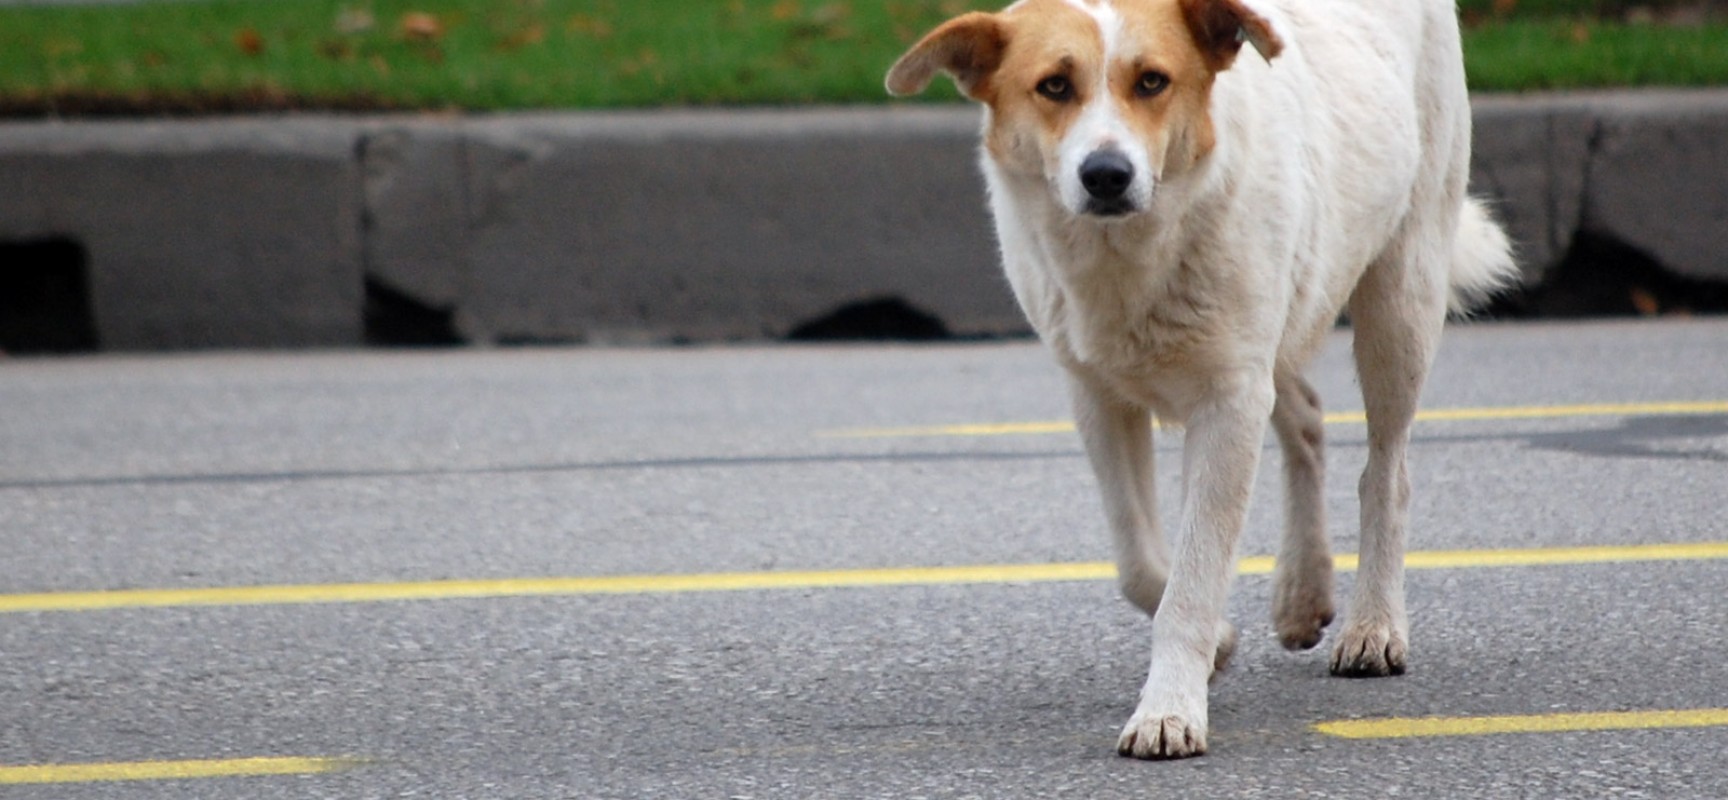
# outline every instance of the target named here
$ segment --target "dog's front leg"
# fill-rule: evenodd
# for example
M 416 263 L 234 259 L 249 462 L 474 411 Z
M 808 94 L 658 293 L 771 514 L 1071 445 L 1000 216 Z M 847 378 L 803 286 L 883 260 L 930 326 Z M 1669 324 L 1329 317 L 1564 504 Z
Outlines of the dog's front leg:
M 1161 533 L 1156 508 L 1153 446 L 1149 411 L 1119 399 L 1111 390 L 1086 376 L 1070 373 L 1070 388 L 1075 417 L 1099 487 L 1115 550 L 1118 580 L 1122 593 L 1149 616 L 1155 615 L 1164 592 L 1168 573 L 1169 554 Z
M 1184 499 L 1173 566 L 1160 610 L 1154 619 L 1152 656 L 1148 676 L 1136 710 L 1119 737 L 1118 752 L 1138 758 L 1182 758 L 1206 752 L 1208 682 L 1219 654 L 1230 644 L 1231 629 L 1225 618 L 1226 595 L 1234 574 L 1234 547 L 1244 524 L 1273 398 L 1270 377 L 1203 405 L 1190 416 L 1184 444 Z

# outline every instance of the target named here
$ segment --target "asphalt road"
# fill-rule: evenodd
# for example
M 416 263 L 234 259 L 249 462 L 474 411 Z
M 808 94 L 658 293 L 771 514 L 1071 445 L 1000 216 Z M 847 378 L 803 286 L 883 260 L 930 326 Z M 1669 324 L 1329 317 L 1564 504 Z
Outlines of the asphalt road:
M 1413 661 L 1406 677 L 1354 681 L 1327 677 L 1325 650 L 1286 654 L 1272 638 L 1264 561 L 1278 530 L 1276 458 L 1266 460 L 1231 606 L 1243 644 L 1212 698 L 1212 754 L 1176 764 L 1133 762 L 1112 752 L 1144 671 L 1150 630 L 1105 579 L 1106 535 L 1076 436 L 1057 423 L 1068 416 L 1058 374 L 1036 345 L 233 354 L 0 361 L 0 798 L 1164 797 L 1728 797 L 1728 319 L 1715 321 L 1455 327 L 1444 345 L 1415 438 L 1412 549 L 1455 552 L 1409 574 Z M 1334 548 L 1351 553 L 1363 431 L 1345 415 L 1330 426 L 1329 498 Z M 1358 409 L 1342 335 L 1313 372 L 1330 410 Z M 1342 738 L 1317 723 L 1384 718 L 1400 738 Z M 1177 435 L 1160 433 L 1163 497 L 1174 498 Z M 1443 737 L 1408 719 L 1428 716 L 1465 729 Z M 944 572 L 926 566 L 1007 566 Z

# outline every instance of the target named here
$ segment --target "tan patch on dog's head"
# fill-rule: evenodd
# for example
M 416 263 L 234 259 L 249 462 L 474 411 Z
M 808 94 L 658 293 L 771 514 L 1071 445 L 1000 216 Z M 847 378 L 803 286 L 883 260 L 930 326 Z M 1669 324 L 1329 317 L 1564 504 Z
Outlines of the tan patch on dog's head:
M 1278 54 L 1283 41 L 1271 24 L 1239 0 L 1023 0 L 996 14 L 970 13 L 946 22 L 910 48 L 889 71 L 887 85 L 895 95 L 921 91 L 938 71 L 952 75 L 963 93 L 992 110 L 985 145 L 997 165 L 1010 172 L 1044 174 L 1075 213 L 1098 209 L 1076 175 L 1088 155 L 1103 151 L 1119 152 L 1132 166 L 1136 181 L 1112 216 L 1142 209 L 1150 196 L 1152 182 L 1190 167 L 1211 152 L 1215 139 L 1210 113 L 1210 94 L 1216 74 L 1232 65 L 1243 41 L 1251 42 L 1267 59 Z
M 949 74 L 964 95 L 991 107 L 997 120 L 1014 120 L 1013 128 L 1036 124 L 1057 137 L 1079 108 L 1079 102 L 1053 102 L 1050 96 L 1056 80 L 1066 81 L 1078 98 L 1079 88 L 1102 68 L 1103 40 L 1095 20 L 1068 0 L 1024 0 L 997 14 L 971 12 L 944 23 L 910 48 L 889 71 L 886 85 L 892 94 L 903 95 L 921 92 L 938 71 Z

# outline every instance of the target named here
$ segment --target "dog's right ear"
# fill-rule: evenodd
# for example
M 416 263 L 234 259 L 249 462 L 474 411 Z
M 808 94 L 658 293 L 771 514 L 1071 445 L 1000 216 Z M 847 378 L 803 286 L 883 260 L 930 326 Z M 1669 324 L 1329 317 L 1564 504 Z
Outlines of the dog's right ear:
M 938 70 L 951 75 L 960 91 L 971 99 L 982 100 L 987 93 L 989 78 L 1001 63 L 1007 44 L 1007 28 L 994 14 L 971 12 L 950 20 L 929 33 L 899 58 L 887 74 L 886 87 L 891 95 L 905 96 L 922 92 Z
M 1256 0 L 1181 0 L 1180 5 L 1187 22 L 1210 67 L 1215 71 L 1221 71 L 1231 66 L 1243 42 L 1251 44 L 1268 63 L 1282 52 L 1285 42 L 1278 25 L 1255 9 Z

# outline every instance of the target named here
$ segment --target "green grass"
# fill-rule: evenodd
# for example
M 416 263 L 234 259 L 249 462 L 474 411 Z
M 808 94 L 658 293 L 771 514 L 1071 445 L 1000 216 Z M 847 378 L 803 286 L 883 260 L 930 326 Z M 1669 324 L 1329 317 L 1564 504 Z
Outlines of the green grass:
M 114 6 L 0 7 L 0 113 L 186 111 L 282 107 L 491 109 L 883 102 L 882 73 L 906 43 L 955 12 L 1001 4 L 972 0 L 309 0 L 207 0 Z M 1584 86 L 1728 84 L 1728 24 L 1688 28 L 1577 23 L 1544 15 L 1580 13 L 1584 0 L 1526 0 L 1523 8 L 1466 0 L 1466 16 L 1486 21 L 1466 33 L 1470 75 L 1477 89 L 1513 90 Z M 955 97 L 944 85 L 931 95 L 935 100 Z
M 903 43 L 968 4 L 951 0 L 550 0 L 287 0 L 213 0 L 104 7 L 0 7 L 0 96 L 15 105 L 82 98 L 122 103 L 160 98 L 282 98 L 304 103 L 477 109 L 881 101 L 882 73 Z M 417 37 L 403 30 L 409 14 L 429 14 L 438 32 Z
M 1472 88 L 1489 91 L 1518 91 L 1623 86 L 1699 86 L 1728 84 L 1728 25 L 1689 27 L 1611 24 L 1594 21 L 1520 19 L 1480 26 L 1466 32 L 1465 61 Z

